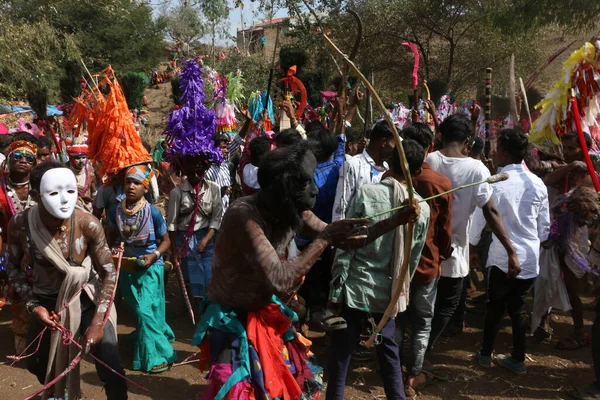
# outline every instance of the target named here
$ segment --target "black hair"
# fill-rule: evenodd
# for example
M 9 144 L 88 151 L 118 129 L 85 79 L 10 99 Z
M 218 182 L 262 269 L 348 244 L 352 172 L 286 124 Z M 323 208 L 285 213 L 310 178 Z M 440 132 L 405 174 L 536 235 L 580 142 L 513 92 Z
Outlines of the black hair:
M 317 131 L 322 129 L 326 129 L 322 122 L 316 120 L 308 123 L 305 127 L 305 130 L 308 134 L 308 132 Z
M 249 148 L 251 157 L 251 162 L 254 166 L 258 166 L 262 160 L 270 150 L 271 146 L 270 140 L 264 136 L 260 136 L 251 140 L 249 144 Z
M 473 140 L 472 151 L 473 151 L 479 154 L 480 153 L 485 149 L 485 144 L 484 140 L 480 137 L 475 137 Z
M 566 133 L 561 137 L 561 141 L 575 139 L 579 147 L 580 145 L 579 140 L 579 136 L 577 131 L 570 131 Z M 584 132 L 584 136 L 586 144 L 588 151 L 590 150 L 593 144 L 592 137 L 586 132 Z
M 416 122 L 412 124 L 405 127 L 399 134 L 405 139 L 411 139 L 417 141 L 425 150 L 429 148 L 433 142 L 435 137 L 429 126 L 423 123 Z
M 355 143 L 359 142 L 361 135 L 361 131 L 357 128 L 350 128 L 346 133 L 346 143 Z
M 13 139 L 12 135 L 8 134 L 3 134 L 5 135 L 0 135 L 0 151 L 4 151 L 13 141 Z
M 336 152 L 338 145 L 338 139 L 332 132 L 324 128 L 316 131 L 312 131 L 307 134 L 307 141 L 318 162 L 325 162 Z
M 13 141 L 18 141 L 23 140 L 31 143 L 36 144 L 36 137 L 31 134 L 28 132 L 20 131 L 13 134 Z
M 379 141 L 382 139 L 389 139 L 393 137 L 393 133 L 386 120 L 383 120 L 376 123 L 373 128 L 370 135 L 370 141 L 375 142 Z
M 455 114 L 449 116 L 441 123 L 439 128 L 441 133 L 442 141 L 445 143 L 463 143 L 469 138 L 473 136 L 473 127 L 470 121 L 464 116 Z
M 38 138 L 37 139 L 35 143 L 38 149 L 41 148 L 45 148 L 52 149 L 52 143 L 47 137 L 43 136 L 42 136 Z
M 520 164 L 526 156 L 528 147 L 528 138 L 524 133 L 514 129 L 504 129 L 498 133 L 497 144 L 498 148 L 506 152 L 510 155 L 512 164 Z
M 45 173 L 50 170 L 58 168 L 67 168 L 62 164 L 55 161 L 50 160 L 43 163 L 38 164 L 31 170 L 30 175 L 30 180 L 31 188 L 39 193 L 42 178 Z
M 259 165 L 258 174 L 258 182 L 260 186 L 259 196 L 267 207 L 268 213 L 277 223 L 294 229 L 299 226 L 301 219 L 301 211 L 296 208 L 294 197 L 305 189 L 307 183 L 314 179 L 313 171 L 308 171 L 302 167 L 307 154 L 312 154 L 307 143 L 303 141 L 282 148 L 278 148 L 268 153 Z
M 411 175 L 416 174 L 423 165 L 425 154 L 425 150 L 417 141 L 410 139 L 404 139 L 402 142 L 404 153 L 406 157 Z M 397 150 L 395 149 L 392 155 L 391 166 L 392 170 L 397 173 L 403 174 L 399 155 Z
M 216 147 L 219 147 L 222 141 L 223 142 L 229 142 L 229 137 L 226 135 L 221 133 L 214 136 L 214 143 Z
M 282 131 L 276 136 L 275 140 L 277 147 L 283 147 L 287 146 L 303 141 L 301 134 L 297 130 L 293 128 L 289 128 Z

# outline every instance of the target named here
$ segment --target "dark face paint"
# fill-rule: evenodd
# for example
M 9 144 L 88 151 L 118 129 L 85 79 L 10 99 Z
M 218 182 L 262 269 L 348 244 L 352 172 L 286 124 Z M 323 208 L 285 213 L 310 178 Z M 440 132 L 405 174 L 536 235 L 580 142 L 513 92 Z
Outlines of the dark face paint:
M 303 189 L 293 194 L 293 198 L 294 204 L 299 211 L 304 211 L 312 209 L 316 203 L 316 197 L 319 191 L 314 181 L 314 175 L 317 165 L 316 157 L 310 152 L 308 152 L 299 166 L 304 176 L 310 176 L 311 178 L 306 184 Z

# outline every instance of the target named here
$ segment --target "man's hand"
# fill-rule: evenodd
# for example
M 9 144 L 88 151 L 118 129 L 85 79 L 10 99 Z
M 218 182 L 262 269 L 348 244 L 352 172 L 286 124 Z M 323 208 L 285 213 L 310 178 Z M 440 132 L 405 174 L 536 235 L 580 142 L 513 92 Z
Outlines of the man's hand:
M 432 116 L 436 116 L 437 111 L 436 108 L 435 104 L 431 100 L 427 100 L 425 104 L 425 108 L 428 113 Z
M 103 338 L 103 326 L 102 321 L 97 322 L 95 317 L 92 322 L 82 338 L 81 343 L 84 349 L 84 355 L 88 354 L 94 346 L 102 342 Z
M 290 100 L 284 100 L 280 106 L 280 109 L 284 111 L 287 116 L 290 120 L 294 120 L 295 118 L 294 109 Z
M 516 253 L 514 253 L 509 255 L 508 262 L 508 269 L 507 278 L 515 278 L 519 275 L 521 271 L 521 267 L 517 256 Z
M 196 251 L 201 254 L 205 252 L 207 247 L 210 240 L 206 240 L 208 239 L 206 237 L 202 239 L 198 244 Z
M 407 206 L 397 211 L 393 217 L 396 221 L 398 225 L 404 225 L 408 223 L 414 223 L 418 221 L 420 214 L 421 209 L 417 200 L 413 198 L 413 204 L 408 206 L 408 200 L 404 200 L 403 204 L 407 205 Z
M 569 170 L 572 171 L 587 171 L 587 165 L 585 162 L 581 161 L 574 161 L 568 165 Z
M 37 306 L 39 307 L 34 308 L 32 314 L 36 316 L 40 322 L 42 322 L 44 325 L 52 330 L 55 330 L 57 325 L 60 321 L 60 315 L 55 313 L 53 310 L 49 312 L 46 308 L 42 306 Z
M 335 221 L 326 226 L 324 230 L 318 235 L 322 238 L 326 240 L 330 243 L 343 242 L 347 240 L 363 240 L 367 238 L 365 224 L 369 221 L 366 219 L 347 219 Z
M 361 102 L 364 98 L 365 96 L 365 94 L 358 89 L 356 89 L 354 97 L 354 103 L 357 104 Z
M 239 109 L 240 113 L 248 120 L 251 120 L 252 118 L 249 111 L 247 107 L 244 107 L 240 106 Z

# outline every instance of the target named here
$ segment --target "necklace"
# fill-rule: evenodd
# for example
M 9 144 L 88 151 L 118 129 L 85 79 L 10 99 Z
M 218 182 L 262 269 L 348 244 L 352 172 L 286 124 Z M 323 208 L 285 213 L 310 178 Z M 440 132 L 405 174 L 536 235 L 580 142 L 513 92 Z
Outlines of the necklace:
M 125 222 L 122 233 L 124 237 L 131 237 L 140 227 L 140 222 L 143 214 L 141 211 L 145 205 L 145 199 L 143 198 L 139 201 L 130 209 L 127 208 L 126 201 L 122 201 L 122 210 L 125 215 Z M 128 220 L 127 216 L 134 216 L 134 220 L 130 223 L 126 220 Z
M 5 182 L 5 187 L 9 200 L 13 213 L 13 215 L 19 213 L 32 206 L 33 202 L 28 192 L 27 197 L 25 200 L 20 200 L 15 190 L 14 186 L 21 187 L 29 184 L 29 179 L 25 182 L 16 184 L 14 184 L 8 176 Z

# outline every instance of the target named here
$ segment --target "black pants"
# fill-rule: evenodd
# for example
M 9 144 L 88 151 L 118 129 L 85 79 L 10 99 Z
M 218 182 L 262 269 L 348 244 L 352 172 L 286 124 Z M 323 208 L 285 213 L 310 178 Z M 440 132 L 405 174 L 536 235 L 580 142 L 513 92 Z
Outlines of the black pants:
M 332 340 L 329 354 L 328 369 L 329 374 L 326 395 L 327 400 L 344 400 L 344 389 L 352 351 L 361 333 L 364 320 L 368 317 L 365 312 L 344 306 L 341 316 L 347 321 L 347 329 L 332 332 Z M 395 321 L 392 317 L 384 326 L 381 333 L 381 343 L 376 345 L 376 351 L 379 359 L 380 371 L 384 384 L 384 389 L 387 399 L 394 400 L 404 400 L 405 396 L 399 352 L 395 336 Z M 373 314 L 374 319 L 377 324 L 382 316 L 381 314 Z
M 598 299 L 596 303 L 596 314 L 593 325 L 592 332 L 592 351 L 594 368 L 595 376 L 595 385 L 600 388 L 600 299 Z
M 118 350 L 117 336 L 115 328 L 108 322 L 104 329 L 104 337 L 101 343 L 97 344 L 93 350 L 94 356 L 101 360 L 110 367 L 124 376 L 125 372 L 122 366 Z M 49 357 L 51 331 L 47 329 L 42 338 L 39 350 L 32 356 L 27 359 L 27 369 L 36 376 L 40 384 L 45 384 L 46 371 Z M 100 378 L 105 384 L 106 395 L 108 400 L 127 400 L 127 382 L 99 363 L 95 362 L 96 369 Z M 95 306 L 84 291 L 81 295 L 81 308 L 82 312 L 80 328 L 80 334 L 84 334 L 92 321 L 95 311 Z M 27 343 L 31 343 L 46 326 L 33 316 L 29 327 Z M 38 296 L 42 306 L 49 310 L 55 310 L 56 304 L 56 298 Z
M 464 278 L 458 278 L 440 277 L 439 279 L 437 293 L 434 316 L 432 321 L 431 330 L 429 341 L 428 350 L 431 350 L 441 335 L 449 321 L 453 316 L 459 303 L 463 288 L 463 282 Z
M 525 359 L 526 331 L 526 323 L 525 319 L 526 315 L 525 298 L 534 283 L 535 278 L 527 279 L 523 279 L 507 278 L 505 272 L 495 266 L 489 266 L 488 291 L 488 300 L 485 318 L 484 335 L 481 353 L 484 356 L 491 356 L 495 340 L 506 309 L 512 321 L 513 351 L 511 356 L 514 361 L 522 363 Z

